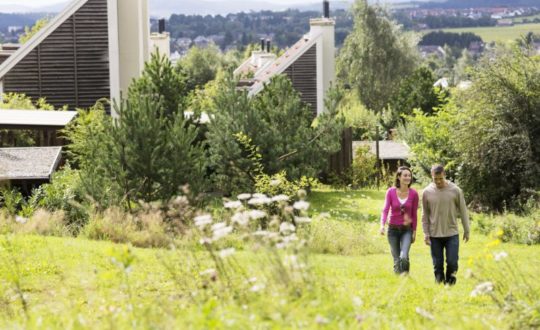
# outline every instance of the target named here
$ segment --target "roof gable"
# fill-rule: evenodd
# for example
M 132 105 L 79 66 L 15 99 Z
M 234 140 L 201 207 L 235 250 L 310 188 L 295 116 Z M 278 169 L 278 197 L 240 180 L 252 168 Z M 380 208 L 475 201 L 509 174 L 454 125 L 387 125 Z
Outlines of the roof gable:
M 85 4 L 89 1 L 87 0 L 74 0 L 59 14 L 22 46 L 4 62 L 0 66 L 0 80 L 16 65 L 23 59 L 44 40 L 59 27 Z

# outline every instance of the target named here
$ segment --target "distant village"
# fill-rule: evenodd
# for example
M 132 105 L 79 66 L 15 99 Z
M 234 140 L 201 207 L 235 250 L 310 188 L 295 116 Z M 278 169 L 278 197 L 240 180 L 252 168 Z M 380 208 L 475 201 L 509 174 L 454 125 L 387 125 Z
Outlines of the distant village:
M 174 33 L 174 26 L 168 26 L 168 30 L 172 30 L 169 37 L 171 56 L 171 60 L 175 61 L 185 55 L 191 47 L 206 47 L 210 45 L 216 45 L 223 51 L 244 47 L 248 44 L 256 43 L 261 39 L 272 40 L 274 45 L 281 47 L 289 44 L 301 36 L 301 32 L 295 32 L 302 29 L 292 28 L 274 30 L 267 28 L 265 24 L 270 25 L 280 25 L 280 21 L 286 24 L 294 24 L 298 10 L 289 12 L 268 12 L 231 14 L 219 18 L 236 26 L 243 24 L 244 30 L 229 31 L 225 29 L 217 29 L 201 31 L 194 29 L 188 29 L 188 32 Z M 400 17 L 412 22 L 412 26 L 404 27 L 418 31 L 441 28 L 428 22 L 443 18 L 448 20 L 459 19 L 457 24 L 464 19 L 468 20 L 483 21 L 475 26 L 511 26 L 515 24 L 517 18 L 524 17 L 519 23 L 540 23 L 540 17 L 533 17 L 540 13 L 540 6 L 536 7 L 487 7 L 462 9 L 442 8 L 397 8 L 393 10 L 397 20 L 401 23 Z M 0 62 L 16 48 L 20 37 L 24 32 L 24 26 L 12 25 L 0 29 L 0 44 L 4 44 L 4 48 L 0 50 Z M 353 26 L 345 10 L 338 10 L 333 13 L 342 26 L 336 26 L 336 46 L 340 47 L 345 37 Z M 429 45 L 421 44 L 418 49 L 423 57 L 431 55 L 444 58 L 444 51 L 442 45 Z M 484 42 L 474 41 L 466 47 L 473 56 L 479 55 L 484 50 Z M 158 19 L 152 18 L 150 24 L 151 28 L 156 32 Z M 196 21 L 196 17 L 191 16 L 190 21 Z M 540 50 L 540 44 L 535 43 L 536 47 Z M 173 15 L 181 18 L 183 15 Z M 202 21 L 205 17 L 199 16 Z M 254 26 L 248 29 L 248 25 Z M 285 38 L 282 34 L 288 34 Z

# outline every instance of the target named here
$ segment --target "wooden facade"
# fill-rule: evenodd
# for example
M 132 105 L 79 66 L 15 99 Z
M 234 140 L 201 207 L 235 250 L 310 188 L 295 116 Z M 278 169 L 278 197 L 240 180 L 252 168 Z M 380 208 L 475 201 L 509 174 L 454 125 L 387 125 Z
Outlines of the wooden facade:
M 48 103 L 60 108 L 66 105 L 71 109 L 91 107 L 98 99 L 110 97 L 109 57 L 107 0 L 89 0 L 79 10 L 66 20 L 8 72 L 3 78 L 3 86 L 4 92 L 24 93 L 33 99 L 44 97 Z
M 316 60 L 317 56 L 316 51 L 316 45 L 314 45 L 310 48 L 288 67 L 283 73 L 286 74 L 291 81 L 294 87 L 301 95 L 301 100 L 309 105 L 313 113 L 313 117 L 317 117 L 317 64 Z

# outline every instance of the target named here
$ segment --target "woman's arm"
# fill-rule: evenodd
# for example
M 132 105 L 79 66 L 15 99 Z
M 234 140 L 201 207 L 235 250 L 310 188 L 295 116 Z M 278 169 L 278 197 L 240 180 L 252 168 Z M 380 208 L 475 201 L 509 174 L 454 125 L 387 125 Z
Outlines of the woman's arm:
M 391 188 L 387 190 L 385 198 L 385 202 L 381 215 L 380 227 L 380 231 L 381 235 L 384 235 L 384 230 L 387 219 L 391 204 L 391 195 L 390 193 L 392 188 Z

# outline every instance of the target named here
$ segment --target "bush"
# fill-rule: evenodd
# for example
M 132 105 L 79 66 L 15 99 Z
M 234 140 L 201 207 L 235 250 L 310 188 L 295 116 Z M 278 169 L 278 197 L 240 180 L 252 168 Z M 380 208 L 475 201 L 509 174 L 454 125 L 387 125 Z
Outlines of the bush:
M 371 153 L 369 146 L 360 146 L 355 150 L 355 155 L 351 169 L 351 182 L 354 187 L 368 187 L 373 186 L 376 182 L 377 170 L 376 165 L 377 161 L 376 156 Z
M 537 210 L 530 214 L 525 216 L 508 213 L 500 215 L 474 214 L 472 220 L 476 225 L 476 230 L 485 235 L 493 234 L 499 232 L 499 238 L 504 242 L 512 242 L 522 244 L 540 244 L 540 210 Z
M 277 76 L 270 81 L 261 92 L 251 98 L 246 91 L 238 91 L 235 81 L 230 77 L 224 81 L 222 87 L 215 96 L 214 105 L 219 108 L 212 111 L 215 115 L 209 126 L 207 137 L 210 165 L 213 171 L 212 177 L 215 188 L 227 195 L 253 190 L 257 176 L 263 172 L 271 176 L 285 170 L 288 180 L 299 180 L 302 176 L 316 177 L 327 167 L 329 155 L 339 150 L 343 122 L 334 111 L 337 107 L 329 104 L 330 111 L 314 120 L 311 111 L 301 100 L 299 95 L 288 78 L 284 76 Z M 260 155 L 254 163 L 254 155 Z

